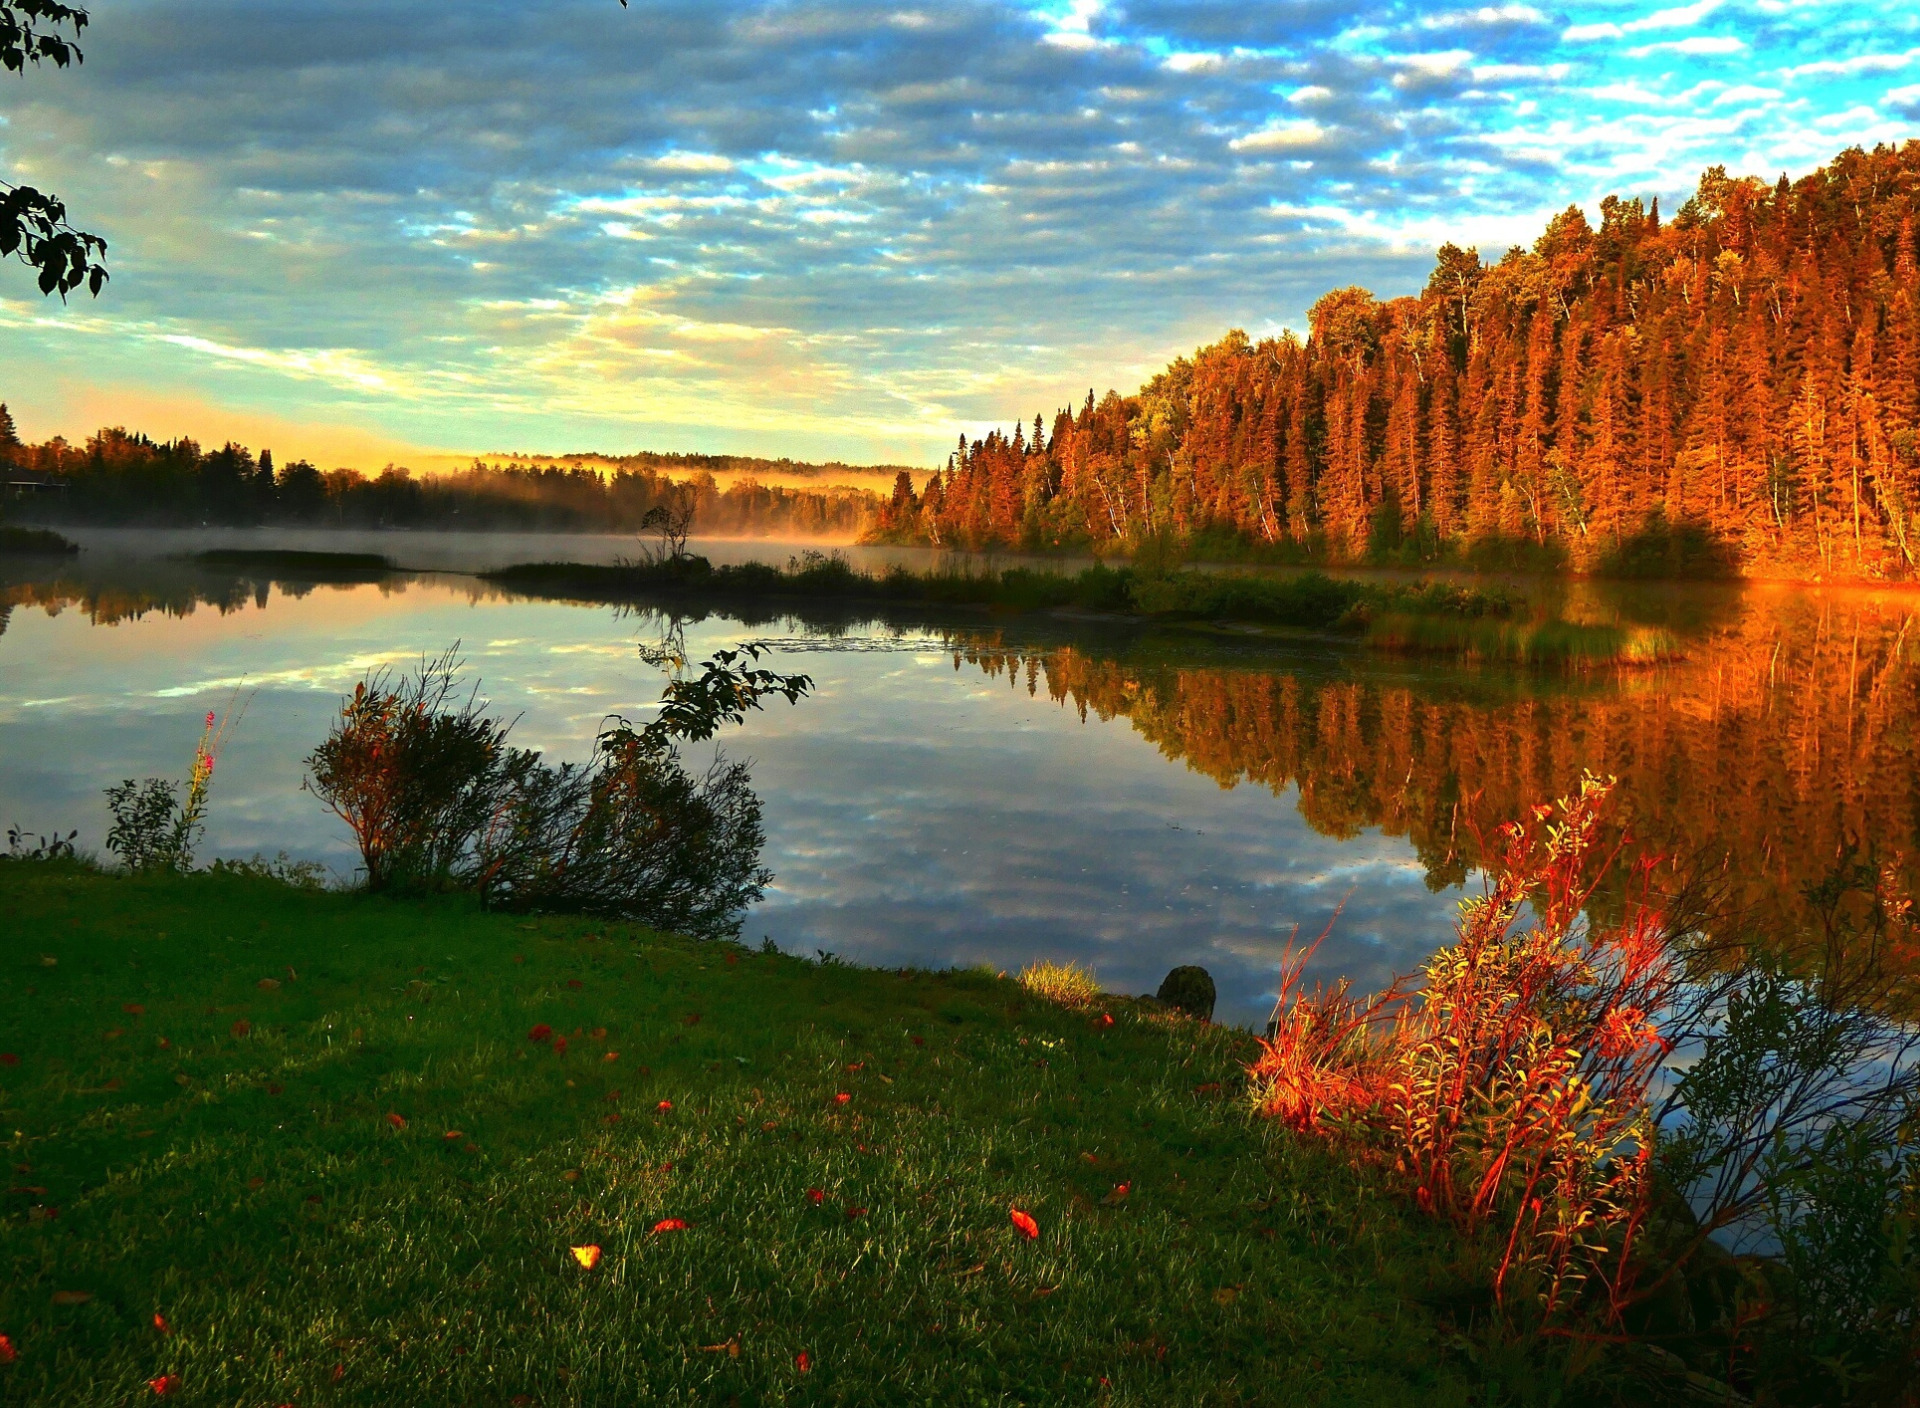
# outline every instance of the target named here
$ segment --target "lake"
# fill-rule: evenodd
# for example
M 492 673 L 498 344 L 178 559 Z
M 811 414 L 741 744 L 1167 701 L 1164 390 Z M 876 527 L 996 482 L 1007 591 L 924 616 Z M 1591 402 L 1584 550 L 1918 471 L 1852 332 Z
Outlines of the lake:
M 246 710 L 219 760 L 202 857 L 287 854 L 322 861 L 346 880 L 355 860 L 345 828 L 301 787 L 302 758 L 322 737 L 343 693 L 370 668 L 408 666 L 455 643 L 520 744 L 579 760 L 607 715 L 647 716 L 665 678 L 639 651 L 677 627 L 694 659 L 749 639 L 773 644 L 773 668 L 811 674 L 818 692 L 794 708 L 781 701 L 720 740 L 730 755 L 748 758 L 764 805 L 773 887 L 747 917 L 744 939 L 871 964 L 1022 966 L 1038 957 L 1080 961 L 1114 991 L 1149 992 L 1175 963 L 1204 964 L 1217 979 L 1221 1019 L 1255 1025 L 1265 1017 L 1288 938 L 1333 927 L 1312 971 L 1377 985 L 1444 942 L 1477 853 L 1469 823 L 1507 817 L 1576 786 L 1583 769 L 1616 776 L 1637 831 L 1677 853 L 1730 858 L 1744 893 L 1788 913 L 1854 837 L 1886 856 L 1912 853 L 1920 826 L 1914 593 L 1893 590 L 1517 584 L 1539 612 L 1664 626 L 1683 642 L 1685 659 L 1648 670 L 1562 675 L 1375 654 L 1338 642 L 1265 640 L 1085 618 L 959 615 L 866 619 L 824 609 L 665 621 L 657 612 L 509 596 L 467 572 L 543 557 L 609 561 L 634 549 L 631 539 L 432 534 L 82 533 L 79 560 L 0 565 L 0 821 L 103 849 L 106 787 L 126 777 L 184 777 L 206 711 Z M 294 583 L 203 571 L 177 555 L 236 544 L 379 551 L 418 571 L 367 584 Z M 695 543 L 716 560 L 785 560 L 807 544 Z M 922 550 L 849 549 L 858 564 L 934 561 Z

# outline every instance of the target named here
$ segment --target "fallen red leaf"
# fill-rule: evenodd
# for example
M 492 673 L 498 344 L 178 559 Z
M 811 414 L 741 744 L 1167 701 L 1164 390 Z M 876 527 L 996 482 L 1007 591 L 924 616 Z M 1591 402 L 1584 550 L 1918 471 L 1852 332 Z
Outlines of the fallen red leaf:
M 849 1207 L 845 1210 L 846 1216 L 850 1221 L 865 1216 L 869 1210 L 867 1207 L 861 1206 L 859 1207 Z
M 564 1037 L 559 1037 L 554 1040 L 553 1045 L 553 1049 L 557 1055 L 564 1055 L 568 1046 L 568 1040 Z
M 1103 1013 L 1096 1024 L 1104 1028 L 1113 1026 L 1115 1021 L 1111 1014 Z
M 845 1092 L 839 1092 L 834 1097 L 835 1103 L 843 1105 L 849 1102 L 852 1098 L 850 1094 Z
M 552 1029 L 548 1024 L 540 1023 L 531 1028 L 528 1034 L 528 1040 L 534 1042 L 547 1042 L 552 1036 Z
M 337 1384 L 344 1379 L 346 1371 L 343 1363 L 336 1363 L 330 1374 L 330 1382 Z
M 396 1129 L 401 1129 L 406 1127 L 407 1123 L 406 1119 L 396 1112 L 389 1112 L 386 1116 L 387 1122 Z
M 148 1381 L 151 1391 L 157 1396 L 167 1396 L 179 1390 L 181 1386 L 181 1380 L 177 1375 L 165 1374 Z
M 1010 1219 L 1013 1225 L 1030 1240 L 1039 1238 L 1039 1228 L 1035 1219 L 1027 1213 L 1016 1208 L 1010 1211 Z
M 911 1037 L 912 1043 L 918 1047 L 924 1047 L 926 1043 L 923 1037 L 916 1035 Z
M 17 1357 L 17 1352 L 10 1338 L 4 1334 L 0 1334 L 0 1364 L 13 1363 Z
M 123 1012 L 136 1016 L 143 1015 L 146 1010 L 143 1005 L 136 1003 L 128 1003 L 123 1005 Z
M 163 1335 L 168 1335 L 172 1333 L 171 1325 L 166 1319 L 163 1314 L 155 1313 L 152 1318 L 152 1322 L 156 1330 Z
M 597 1266 L 602 1256 L 602 1248 L 594 1244 L 570 1247 L 572 1254 L 577 1263 L 584 1269 L 590 1270 Z
M 822 1189 L 816 1187 L 807 1189 L 807 1196 L 812 1203 L 816 1205 L 823 1203 L 825 1194 Z
M 616 1062 L 619 1058 L 620 1054 L 617 1050 L 606 1052 L 603 1057 L 603 1061 L 609 1063 Z
M 687 1229 L 688 1223 L 679 1218 L 667 1218 L 656 1223 L 652 1230 L 655 1233 L 673 1232 Z
M 449 1142 L 457 1141 L 465 1137 L 463 1132 L 459 1130 L 449 1130 L 443 1135 L 443 1139 Z
M 1116 1206 L 1125 1200 L 1130 1195 L 1130 1182 L 1123 1182 L 1115 1186 L 1102 1200 L 1105 1205 Z
M 671 1100 L 664 1099 L 658 1102 L 657 1109 L 661 1112 L 669 1112 L 674 1108 Z
M 796 1370 L 801 1373 L 810 1372 L 811 1366 L 810 1356 L 803 1350 L 798 1353 L 795 1358 Z

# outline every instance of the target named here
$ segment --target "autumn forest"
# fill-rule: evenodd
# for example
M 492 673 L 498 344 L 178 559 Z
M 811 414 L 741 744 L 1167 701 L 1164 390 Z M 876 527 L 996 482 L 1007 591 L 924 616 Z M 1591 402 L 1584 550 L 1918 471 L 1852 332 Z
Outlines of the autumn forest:
M 1706 172 L 1693 197 L 1663 220 L 1657 201 L 1606 199 L 1597 229 L 1576 206 L 1553 218 L 1530 250 L 1514 247 L 1495 260 L 1446 244 L 1422 293 L 1381 302 L 1359 287 L 1330 291 L 1311 308 L 1309 336 L 1253 340 L 1238 331 L 1173 363 L 1131 396 L 1107 396 L 961 445 L 920 495 L 904 480 L 881 515 L 884 534 L 942 544 L 1111 545 L 1164 534 L 1300 559 L 1556 566 L 1636 574 L 1910 578 L 1920 549 L 1920 276 L 1913 229 L 1920 198 L 1920 141 L 1896 149 L 1852 150 L 1794 183 Z

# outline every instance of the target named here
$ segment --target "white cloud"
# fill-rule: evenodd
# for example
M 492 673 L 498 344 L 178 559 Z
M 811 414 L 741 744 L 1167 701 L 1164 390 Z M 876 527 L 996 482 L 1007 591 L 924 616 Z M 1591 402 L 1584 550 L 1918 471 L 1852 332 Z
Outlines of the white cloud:
M 1423 18 L 1420 23 L 1422 27 L 1431 30 L 1470 27 L 1488 27 L 1504 25 L 1545 25 L 1549 18 L 1541 11 L 1528 4 L 1511 3 L 1498 6 L 1483 6 L 1479 8 L 1444 12 Z
M 1659 42 L 1635 47 L 1626 51 L 1630 57 L 1640 58 L 1659 53 L 1672 53 L 1688 56 L 1720 56 L 1743 52 L 1747 47 L 1745 40 L 1732 36 L 1697 36 L 1679 40 Z
M 1565 42 L 1584 42 L 1605 39 L 1619 39 L 1628 35 L 1664 29 L 1690 27 L 1720 8 L 1722 0 L 1698 0 L 1694 4 L 1666 9 L 1627 23 L 1598 22 L 1575 25 L 1564 30 L 1561 37 Z
M 1920 57 L 1920 47 L 1900 54 L 1874 54 L 1860 55 L 1841 60 L 1821 60 L 1784 68 L 1779 71 L 1782 77 L 1791 79 L 1814 76 L 1849 77 L 1871 72 L 1893 72 L 1907 67 Z
M 1233 151 L 1254 154 L 1307 151 L 1320 147 L 1329 137 L 1328 130 L 1310 119 L 1270 125 L 1230 141 L 1228 145 Z
M 655 169 L 692 172 L 720 172 L 732 170 L 735 163 L 725 157 L 708 153 L 674 151 L 656 158 L 650 163 Z

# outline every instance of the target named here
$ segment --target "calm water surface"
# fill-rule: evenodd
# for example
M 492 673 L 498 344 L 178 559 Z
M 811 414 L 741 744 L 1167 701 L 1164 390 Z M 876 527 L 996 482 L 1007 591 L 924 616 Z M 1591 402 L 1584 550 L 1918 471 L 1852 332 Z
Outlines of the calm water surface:
M 1222 1019 L 1257 1023 L 1270 1005 L 1277 962 L 1295 925 L 1310 937 L 1340 913 L 1318 967 L 1374 984 L 1442 943 L 1475 857 L 1462 803 L 1499 817 L 1570 788 L 1585 768 L 1616 774 L 1640 828 L 1667 844 L 1733 855 L 1747 883 L 1788 906 L 1850 834 L 1910 852 L 1920 824 L 1912 595 L 1753 589 L 1653 593 L 1554 588 L 1554 610 L 1669 625 L 1687 639 L 1687 660 L 1654 673 L 1564 679 L 1369 656 L 1334 644 L 1281 645 L 1070 620 L 705 619 L 680 623 L 694 657 L 747 639 L 776 642 L 779 668 L 809 672 L 819 691 L 794 709 L 780 703 L 722 741 L 753 762 L 776 880 L 743 936 L 875 964 L 1019 966 L 1037 957 L 1079 959 L 1114 990 L 1150 991 L 1174 963 L 1203 963 L 1220 984 Z M 274 545 L 381 551 L 430 573 L 373 585 L 302 585 L 213 576 L 149 555 L 155 540 L 95 533 L 78 565 L 0 570 L 0 820 L 101 845 L 107 821 L 101 789 L 125 777 L 183 776 L 203 714 L 240 697 L 246 713 L 220 760 L 203 857 L 287 853 L 352 873 L 346 830 L 300 787 L 302 760 L 355 680 L 380 664 L 406 665 L 455 641 L 521 744 L 580 759 L 607 714 L 646 715 L 665 678 L 636 649 L 666 628 L 657 614 L 503 596 L 457 570 L 541 557 L 619 556 L 632 542 L 441 535 L 273 536 Z M 711 555 L 783 560 L 802 544 L 732 544 Z

